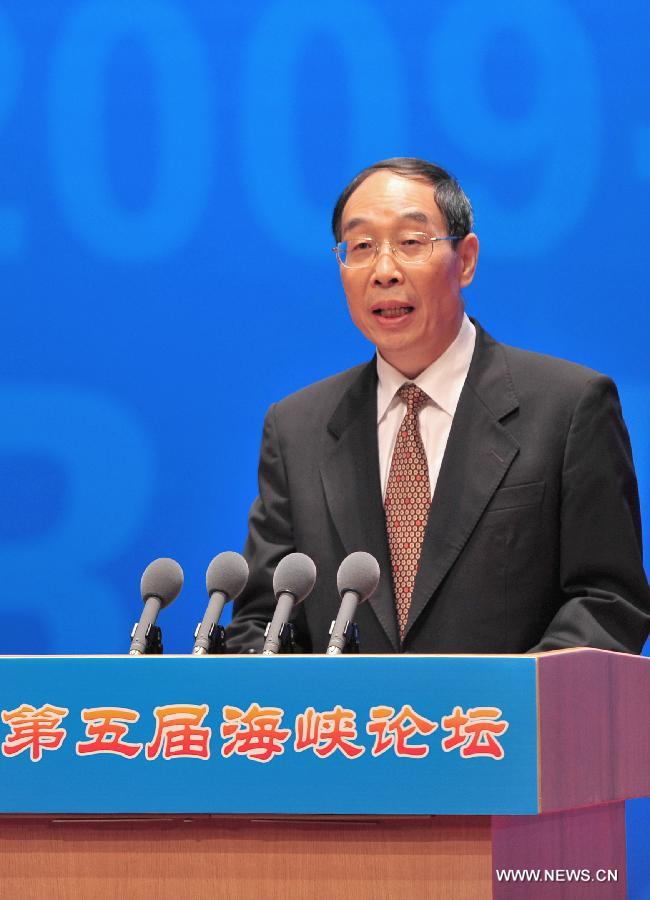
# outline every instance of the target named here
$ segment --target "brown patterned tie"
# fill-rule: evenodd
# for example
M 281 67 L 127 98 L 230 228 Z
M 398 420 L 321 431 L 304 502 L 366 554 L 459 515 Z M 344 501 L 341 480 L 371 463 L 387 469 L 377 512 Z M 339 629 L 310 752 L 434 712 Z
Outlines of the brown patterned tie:
M 407 411 L 399 430 L 392 457 L 384 503 L 400 638 L 404 636 L 431 499 L 428 465 L 419 429 L 418 412 L 430 398 L 414 383 L 404 383 L 396 393 L 407 404 Z

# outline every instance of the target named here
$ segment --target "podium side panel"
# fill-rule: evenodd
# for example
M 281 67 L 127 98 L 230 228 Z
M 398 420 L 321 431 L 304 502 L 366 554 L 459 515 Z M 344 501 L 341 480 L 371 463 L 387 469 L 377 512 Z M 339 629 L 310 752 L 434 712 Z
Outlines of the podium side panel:
M 582 649 L 563 653 L 545 655 L 538 658 L 540 742 L 541 808 L 545 812 L 650 795 L 650 763 L 648 757 L 650 742 L 650 659 L 600 650 Z
M 493 816 L 493 862 L 494 868 L 493 897 L 497 900 L 592 900 L 599 897 L 609 900 L 626 900 L 626 884 L 625 803 L 621 802 L 531 816 Z M 515 881 L 512 873 L 520 873 Z

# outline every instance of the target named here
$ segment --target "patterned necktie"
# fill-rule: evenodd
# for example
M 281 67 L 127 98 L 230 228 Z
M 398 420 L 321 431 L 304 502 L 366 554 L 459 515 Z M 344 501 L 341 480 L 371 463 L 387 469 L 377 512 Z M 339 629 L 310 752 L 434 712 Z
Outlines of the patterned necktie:
M 404 636 L 431 499 L 428 465 L 419 429 L 418 412 L 430 398 L 414 383 L 405 383 L 396 393 L 407 404 L 407 411 L 399 430 L 392 457 L 384 504 L 400 639 Z

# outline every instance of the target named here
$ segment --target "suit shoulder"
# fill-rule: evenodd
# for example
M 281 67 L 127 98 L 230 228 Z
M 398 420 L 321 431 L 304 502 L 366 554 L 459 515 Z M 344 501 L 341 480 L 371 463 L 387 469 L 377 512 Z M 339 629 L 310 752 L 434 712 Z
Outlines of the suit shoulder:
M 606 375 L 586 366 L 560 358 L 499 343 L 516 387 L 522 385 L 547 389 L 561 390 L 563 393 L 580 394 L 591 381 L 612 381 Z
M 274 404 L 276 413 L 280 417 L 290 417 L 312 415 L 329 417 L 337 406 L 343 396 L 364 372 L 369 367 L 374 366 L 374 360 L 351 368 L 313 383 L 291 394 Z

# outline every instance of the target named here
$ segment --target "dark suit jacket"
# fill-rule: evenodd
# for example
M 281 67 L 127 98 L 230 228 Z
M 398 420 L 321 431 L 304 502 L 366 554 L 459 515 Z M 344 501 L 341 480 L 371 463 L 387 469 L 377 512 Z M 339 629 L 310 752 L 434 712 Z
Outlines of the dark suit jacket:
M 299 644 L 305 652 L 324 652 L 339 603 L 335 574 L 345 555 L 363 549 L 378 558 L 382 576 L 375 595 L 357 610 L 362 653 L 505 653 L 583 645 L 639 653 L 650 628 L 650 594 L 642 563 L 639 504 L 629 440 L 613 381 L 597 372 L 563 361 L 495 343 L 477 324 L 476 348 L 453 422 L 430 511 L 403 645 L 399 641 L 379 477 L 375 360 L 310 386 L 271 407 L 265 421 L 259 472 L 260 495 L 251 508 L 245 553 L 252 571 L 248 587 L 236 603 L 227 641 L 233 651 L 262 647 L 264 626 L 273 614 L 272 573 L 283 555 L 298 550 L 314 558 L 318 572 L 316 588 L 294 614 Z

